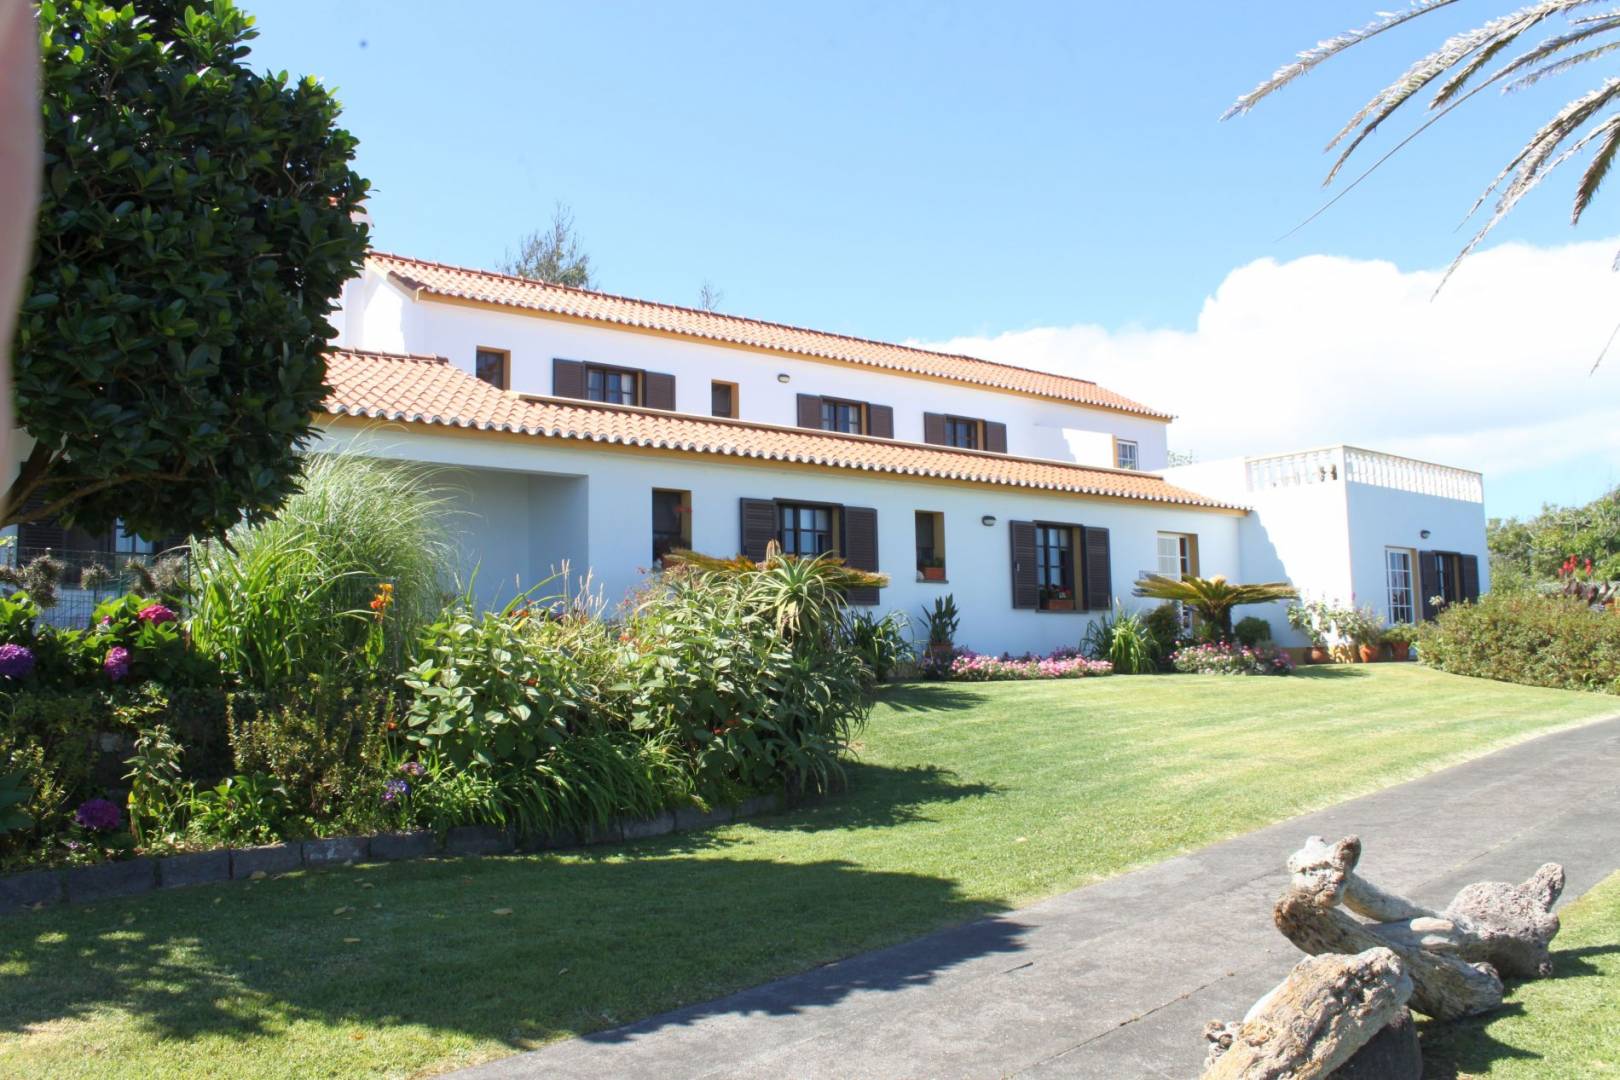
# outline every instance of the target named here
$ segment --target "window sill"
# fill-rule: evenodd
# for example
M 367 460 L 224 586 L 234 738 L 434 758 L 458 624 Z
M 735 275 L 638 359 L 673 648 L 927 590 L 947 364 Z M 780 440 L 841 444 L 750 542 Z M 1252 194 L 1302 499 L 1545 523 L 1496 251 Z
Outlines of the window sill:
M 919 573 L 916 577 L 916 582 L 934 585 L 949 585 L 949 580 L 945 578 L 928 578 Z

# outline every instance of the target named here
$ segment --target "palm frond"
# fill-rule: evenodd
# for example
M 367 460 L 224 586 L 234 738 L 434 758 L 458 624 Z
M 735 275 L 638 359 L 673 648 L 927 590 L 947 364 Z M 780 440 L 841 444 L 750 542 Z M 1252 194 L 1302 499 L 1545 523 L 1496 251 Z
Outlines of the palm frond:
M 1514 93 L 1534 85 L 1543 79 L 1563 73 L 1575 67 L 1620 48 L 1620 42 L 1609 42 L 1591 49 L 1581 51 L 1535 69 L 1503 86 L 1503 93 Z M 1620 16 L 1616 16 L 1610 23 L 1583 36 L 1588 37 L 1620 29 Z
M 1620 112 L 1610 116 L 1581 139 L 1572 149 L 1577 151 L 1594 139 L 1601 137 L 1603 141 L 1584 172 L 1578 185 L 1572 208 L 1571 225 L 1577 224 L 1605 179 L 1620 148 Z
M 1270 77 L 1248 92 L 1238 97 L 1222 116 L 1223 120 L 1248 111 L 1266 97 L 1302 76 L 1331 57 L 1353 46 L 1436 9 L 1452 4 L 1457 0 L 1417 0 L 1406 12 L 1382 14 L 1363 27 L 1320 42 L 1313 48 L 1300 53 L 1294 61 L 1280 68 Z

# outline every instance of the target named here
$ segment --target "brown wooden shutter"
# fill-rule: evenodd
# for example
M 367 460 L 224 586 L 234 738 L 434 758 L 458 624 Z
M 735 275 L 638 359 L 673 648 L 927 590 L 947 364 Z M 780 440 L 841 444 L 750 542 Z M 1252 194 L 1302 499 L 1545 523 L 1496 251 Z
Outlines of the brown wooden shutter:
M 744 498 L 740 500 L 741 552 L 745 557 L 757 562 L 765 559 L 767 545 L 777 537 L 777 509 L 775 501 Z
M 867 416 L 867 434 L 878 438 L 894 438 L 894 416 L 892 407 L 885 405 L 868 404 L 866 408 Z
M 928 444 L 939 445 L 946 445 L 946 419 L 943 414 L 925 413 L 923 419 L 923 441 Z
M 584 399 L 586 395 L 585 366 L 582 362 L 553 358 L 553 383 L 552 396 Z
M 1473 555 L 1459 555 L 1460 571 L 1460 587 L 1461 599 L 1465 601 L 1475 601 L 1479 598 L 1480 588 L 1478 558 Z
M 877 509 L 846 507 L 842 509 L 844 539 L 842 555 L 848 565 L 854 568 L 874 572 L 879 570 Z M 878 604 L 880 590 L 876 588 L 850 589 L 847 595 L 849 604 L 868 606 Z
M 1424 620 L 1433 620 L 1438 612 L 1430 599 L 1439 592 L 1438 554 L 1432 551 L 1418 551 L 1420 599 L 1421 615 Z
M 984 449 L 991 452 L 1000 453 L 1007 453 L 1007 427 L 1005 423 L 984 421 Z
M 643 393 L 644 399 L 642 403 L 647 408 L 672 411 L 676 409 L 675 398 L 676 381 L 674 375 L 662 373 L 644 372 L 642 378 Z
M 1012 594 L 1012 607 L 1016 609 L 1036 609 L 1039 605 L 1039 591 L 1037 586 L 1035 530 L 1035 523 L 1014 521 L 1009 523 L 1011 550 Z
M 816 395 L 798 394 L 797 399 L 797 425 L 804 428 L 821 429 L 821 398 Z
M 1082 535 L 1082 575 L 1086 610 L 1110 610 L 1113 604 L 1109 530 L 1102 528 L 1084 527 L 1080 530 Z

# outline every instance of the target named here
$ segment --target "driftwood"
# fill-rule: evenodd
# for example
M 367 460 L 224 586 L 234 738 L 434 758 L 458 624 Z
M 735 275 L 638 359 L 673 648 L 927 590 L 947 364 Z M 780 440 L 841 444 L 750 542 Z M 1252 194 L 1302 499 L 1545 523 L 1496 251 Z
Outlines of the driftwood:
M 1309 957 L 1297 964 L 1286 980 L 1255 1004 L 1241 1023 L 1229 1024 L 1211 1023 L 1204 1033 L 1211 1044 L 1203 1080 L 1308 1080 L 1331 1077 L 1392 1024 L 1411 1017 L 1404 1006 L 1415 988 L 1396 952 L 1380 946 L 1352 956 L 1326 955 Z
M 1279 930 L 1303 951 L 1313 955 L 1328 953 L 1354 954 L 1380 946 L 1391 948 L 1403 961 L 1414 985 L 1412 1007 L 1436 1019 L 1452 1019 L 1490 1010 L 1502 1003 L 1503 985 L 1495 970 L 1487 963 L 1470 964 L 1457 956 L 1452 944 L 1452 925 L 1443 920 L 1418 916 L 1399 922 L 1363 923 L 1339 908 L 1361 852 L 1360 841 L 1352 836 L 1331 845 L 1315 836 L 1289 860 L 1293 881 L 1274 907 L 1274 920 Z M 1383 895 L 1392 902 L 1384 910 L 1393 914 L 1395 897 Z
M 1486 963 L 1503 975 L 1522 978 L 1546 977 L 1553 973 L 1549 944 L 1560 928 L 1558 916 L 1550 910 L 1564 889 L 1565 877 L 1561 865 L 1545 863 L 1523 884 L 1484 881 L 1463 888 L 1442 913 L 1384 890 L 1354 872 L 1361 850 L 1358 838 L 1348 837 L 1334 845 L 1315 835 L 1287 861 L 1296 887 L 1313 881 L 1336 864 L 1335 851 L 1352 844 L 1354 852 L 1343 875 L 1342 899 L 1344 906 L 1374 923 L 1372 930 L 1387 941 L 1452 955 L 1470 963 Z

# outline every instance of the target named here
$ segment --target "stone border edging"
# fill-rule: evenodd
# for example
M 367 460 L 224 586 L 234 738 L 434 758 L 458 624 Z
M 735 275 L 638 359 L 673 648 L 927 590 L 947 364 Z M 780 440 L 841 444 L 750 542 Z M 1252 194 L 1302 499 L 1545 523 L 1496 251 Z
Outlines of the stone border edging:
M 150 856 L 83 867 L 31 870 L 0 876 L 0 917 L 71 903 L 83 903 L 142 894 L 161 889 L 247 879 L 260 879 L 298 869 L 368 862 L 411 860 L 441 855 L 467 857 L 568 850 L 697 830 L 778 812 L 815 800 L 817 796 L 792 798 L 782 793 L 750 797 L 737 804 L 703 811 L 692 808 L 669 809 L 650 819 L 616 818 L 606 826 L 584 835 L 570 831 L 537 837 L 519 846 L 512 830 L 476 825 L 452 827 L 442 838 L 431 830 L 315 839 L 239 849 L 223 848 L 164 856 Z

